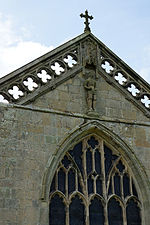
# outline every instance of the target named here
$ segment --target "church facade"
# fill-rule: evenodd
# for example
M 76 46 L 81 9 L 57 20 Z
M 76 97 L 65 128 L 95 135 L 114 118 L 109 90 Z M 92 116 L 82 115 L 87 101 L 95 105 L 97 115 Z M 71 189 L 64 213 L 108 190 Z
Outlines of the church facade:
M 150 106 L 149 102 L 150 94 L 150 85 L 145 81 L 90 32 L 87 28 L 84 33 L 70 41 L 8 75 L 0 80 L 0 94 L 3 100 L 0 104 L 0 139 L 1 143 L 0 152 L 0 225 L 75 225 L 79 224 L 88 225 L 149 225 L 150 217 Z

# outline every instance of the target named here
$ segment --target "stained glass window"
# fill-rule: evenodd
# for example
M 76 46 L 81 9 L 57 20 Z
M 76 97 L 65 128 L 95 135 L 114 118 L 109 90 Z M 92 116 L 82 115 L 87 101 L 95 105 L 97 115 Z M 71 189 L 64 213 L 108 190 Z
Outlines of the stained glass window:
M 50 189 L 49 220 L 49 225 L 124 225 L 141 225 L 141 205 L 133 178 L 124 160 L 117 151 L 117 149 L 113 151 L 99 138 L 93 135 L 85 138 L 73 147 L 75 148 L 69 150 L 59 164 L 52 181 Z

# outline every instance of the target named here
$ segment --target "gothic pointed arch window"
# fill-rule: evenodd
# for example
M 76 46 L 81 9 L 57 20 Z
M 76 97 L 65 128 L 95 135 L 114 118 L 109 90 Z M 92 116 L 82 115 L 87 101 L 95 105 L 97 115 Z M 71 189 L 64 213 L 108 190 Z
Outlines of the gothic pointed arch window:
M 49 199 L 50 197 L 49 212 L 49 225 L 142 225 L 141 218 L 141 205 L 136 188 L 133 176 L 124 160 L 118 152 L 114 150 L 113 151 L 105 144 L 103 140 L 95 135 L 92 135 L 84 138 L 65 154 L 64 158 L 61 160 L 53 178 L 51 185 Z

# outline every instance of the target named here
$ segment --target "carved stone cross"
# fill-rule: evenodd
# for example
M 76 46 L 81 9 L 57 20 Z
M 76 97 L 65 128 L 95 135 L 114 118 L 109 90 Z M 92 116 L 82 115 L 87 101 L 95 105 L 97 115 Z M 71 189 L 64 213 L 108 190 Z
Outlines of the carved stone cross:
M 89 31 L 91 31 L 89 26 L 90 22 L 89 24 L 89 19 L 92 20 L 93 18 L 93 16 L 89 16 L 88 13 L 87 9 L 85 12 L 85 16 L 82 12 L 80 15 L 81 19 L 82 18 L 84 17 L 85 19 L 85 23 L 84 21 L 85 27 L 84 32 Z

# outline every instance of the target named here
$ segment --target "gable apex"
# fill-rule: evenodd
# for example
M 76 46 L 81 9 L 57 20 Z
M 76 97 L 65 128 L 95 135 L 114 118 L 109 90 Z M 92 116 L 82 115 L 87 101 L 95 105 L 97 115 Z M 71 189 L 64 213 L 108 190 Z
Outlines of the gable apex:
M 97 76 L 103 76 L 108 83 L 116 87 L 119 91 L 125 95 L 125 97 L 143 111 L 146 116 L 150 117 L 150 85 L 115 54 L 112 51 L 90 32 L 86 32 L 65 43 L 51 51 L 20 68 L 0 79 L 0 94 L 10 103 L 22 104 L 25 105 L 32 101 L 46 92 L 54 89 L 55 87 L 74 76 L 78 73 L 84 70 L 87 64 L 93 64 L 95 68 Z M 14 95 L 15 90 L 18 91 L 18 95 Z M 29 83 L 32 83 L 31 87 L 29 89 Z

